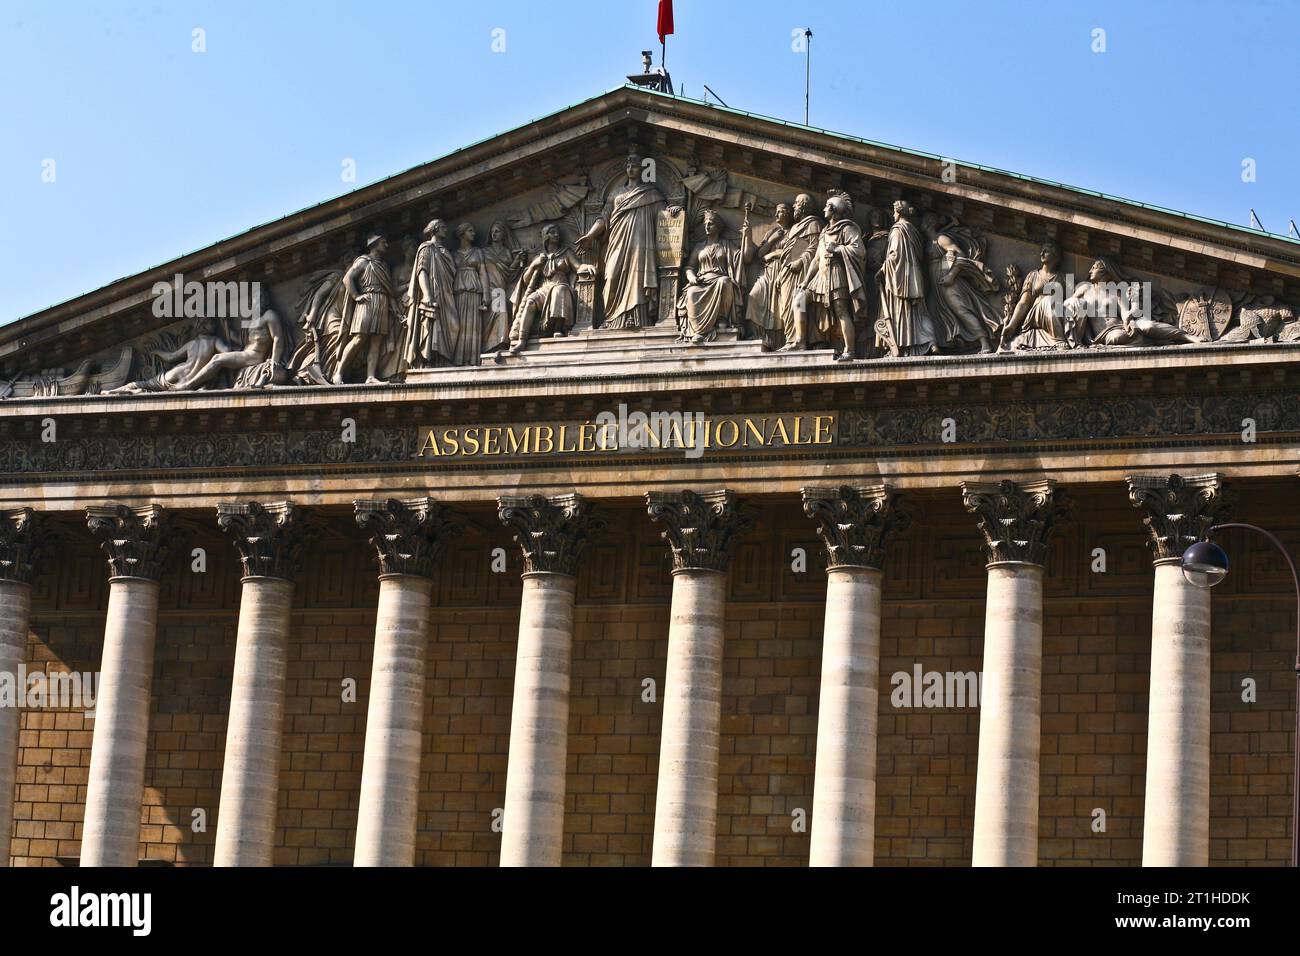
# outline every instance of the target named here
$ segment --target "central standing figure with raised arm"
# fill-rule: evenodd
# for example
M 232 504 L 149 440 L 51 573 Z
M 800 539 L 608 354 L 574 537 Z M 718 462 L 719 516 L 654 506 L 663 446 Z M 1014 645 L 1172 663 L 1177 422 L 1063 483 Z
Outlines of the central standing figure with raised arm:
M 625 162 L 626 182 L 613 192 L 602 214 L 576 243 L 577 250 L 586 253 L 598 238 L 607 237 L 603 260 L 602 296 L 604 313 L 603 329 L 633 329 L 653 325 L 657 319 L 658 273 L 656 258 L 656 224 L 658 212 L 666 206 L 666 200 L 653 181 L 644 179 L 642 156 L 632 152 Z M 669 211 L 679 211 L 680 207 L 670 206 Z

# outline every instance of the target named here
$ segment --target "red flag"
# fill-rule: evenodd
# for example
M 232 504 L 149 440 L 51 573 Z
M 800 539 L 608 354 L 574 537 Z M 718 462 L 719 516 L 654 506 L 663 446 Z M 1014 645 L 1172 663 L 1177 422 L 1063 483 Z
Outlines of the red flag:
M 662 45 L 665 41 L 665 36 L 674 34 L 673 9 L 672 0 L 659 0 L 657 30 Z

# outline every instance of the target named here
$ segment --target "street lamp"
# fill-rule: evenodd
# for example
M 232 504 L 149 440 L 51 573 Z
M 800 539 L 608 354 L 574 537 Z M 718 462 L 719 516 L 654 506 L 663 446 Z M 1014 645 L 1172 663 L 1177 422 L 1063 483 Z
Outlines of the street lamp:
M 1226 577 L 1229 567 L 1228 556 L 1222 548 L 1208 539 L 1208 535 L 1218 531 L 1233 528 L 1247 529 L 1260 533 L 1270 541 L 1284 557 L 1291 572 L 1297 599 L 1297 639 L 1295 668 L 1297 697 L 1293 789 L 1293 806 L 1291 852 L 1291 867 L 1300 866 L 1300 774 L 1300 575 L 1292 558 L 1280 541 L 1271 533 L 1257 526 L 1243 523 L 1225 523 L 1208 528 L 1206 540 L 1195 542 L 1182 554 L 1181 566 L 1184 577 L 1193 586 L 1203 589 L 1212 588 Z

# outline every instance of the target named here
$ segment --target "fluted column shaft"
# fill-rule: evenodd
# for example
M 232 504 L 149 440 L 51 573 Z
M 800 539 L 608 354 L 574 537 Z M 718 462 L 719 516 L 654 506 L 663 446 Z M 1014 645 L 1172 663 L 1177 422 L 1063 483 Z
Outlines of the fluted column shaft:
M 736 541 L 755 525 L 754 511 L 726 489 L 710 492 L 653 492 L 646 495 L 649 514 L 664 525 L 663 537 L 669 544 L 674 568 L 652 856 L 653 866 L 710 866 L 715 863 L 725 610 L 727 574 Z
M 354 864 L 358 866 L 410 866 L 414 864 L 422 732 L 425 703 L 426 654 L 433 581 L 421 576 L 405 574 L 381 575 L 359 805 Z
M 1184 578 L 1181 563 L 1183 552 L 1194 543 L 1207 539 L 1211 530 L 1231 509 L 1232 492 L 1221 474 L 1127 476 L 1130 503 L 1144 512 L 1143 522 L 1149 532 L 1155 574 L 1152 619 L 1151 664 L 1142 862 L 1144 866 L 1207 866 L 1209 861 L 1210 701 L 1211 661 L 1211 592 L 1197 588 Z
M 13 682 L 15 698 L 11 706 L 0 700 L 0 866 L 7 866 L 10 857 L 14 802 L 16 790 L 16 770 L 22 696 L 27 690 L 18 680 L 20 669 L 25 661 L 31 606 L 31 584 L 24 582 L 0 579 L 0 675 L 7 675 Z
M 513 532 L 524 562 L 523 593 L 515 672 L 500 862 L 501 866 L 558 866 L 562 863 L 570 680 L 576 583 L 579 561 L 591 534 L 605 527 L 604 519 L 592 516 L 593 505 L 579 494 L 507 496 L 498 499 L 499 517 Z
M 561 864 L 564 818 L 571 659 L 576 578 L 564 573 L 532 572 L 523 575 L 523 594 L 515 672 L 500 864 L 504 866 L 557 866 Z
M 92 532 L 99 538 L 109 566 L 109 594 L 96 705 L 80 856 L 81 866 L 135 866 L 138 862 L 144 779 L 161 576 L 169 553 L 172 524 L 169 512 L 156 505 L 133 507 L 112 505 L 87 508 L 87 521 Z
M 317 525 L 290 500 L 271 502 L 223 502 L 216 507 L 218 528 L 233 535 L 243 568 L 242 589 L 214 859 L 215 866 L 271 866 L 273 857 L 285 699 L 288 639 L 294 589 L 292 578 L 305 540 L 315 536 Z
M 810 844 L 809 866 L 871 866 L 874 858 L 874 835 L 882 572 L 874 568 L 845 566 L 828 568 Z
M 1209 859 L 1210 709 L 1211 658 L 1210 645 L 1211 594 L 1186 582 L 1180 563 L 1170 561 L 1156 564 L 1152 624 L 1151 669 L 1142 864 L 1146 866 L 1208 866 Z
M 1037 865 L 1040 761 L 1043 600 L 1044 569 L 1050 540 L 1069 513 L 1070 503 L 1052 479 L 961 483 L 964 507 L 976 515 L 988 558 L 983 670 L 979 697 L 980 717 L 972 862 L 974 866 L 1033 866 Z
M 160 586 L 156 580 L 128 577 L 111 577 L 107 619 L 97 695 L 80 858 L 82 866 L 136 866 L 138 860 L 150 703 Z
M 358 524 L 368 530 L 379 561 L 381 574 L 354 857 L 355 866 L 411 866 L 415 862 L 423 718 L 425 714 L 425 679 L 435 560 L 445 538 L 462 530 L 447 510 L 428 497 L 354 502 Z
M 715 854 L 718 776 L 720 737 L 726 575 L 719 571 L 696 568 L 674 570 L 652 858 L 653 866 L 712 866 Z
M 980 712 L 973 852 L 972 863 L 976 866 L 1034 866 L 1037 862 L 1040 739 L 1041 729 L 1042 606 L 1043 567 L 1031 564 L 991 565 L 988 574 Z
M 828 568 L 809 861 L 810 866 L 872 866 L 874 859 L 874 841 L 882 573 L 888 539 L 911 523 L 909 513 L 887 484 L 867 486 L 809 487 L 802 488 L 803 511 L 817 520 Z
M 285 697 L 288 636 L 294 586 L 291 581 L 273 577 L 243 577 L 229 717 L 220 798 L 214 862 L 216 866 L 271 866 L 273 855 Z

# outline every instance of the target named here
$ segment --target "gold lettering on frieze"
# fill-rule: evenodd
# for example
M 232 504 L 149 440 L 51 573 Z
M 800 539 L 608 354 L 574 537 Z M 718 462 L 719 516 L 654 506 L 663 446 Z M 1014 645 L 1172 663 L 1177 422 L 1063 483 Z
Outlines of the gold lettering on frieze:
M 619 418 L 610 422 L 604 415 L 595 420 L 517 425 L 442 425 L 421 427 L 417 458 L 480 458 L 576 455 L 583 456 L 620 452 L 629 453 L 677 454 L 696 459 L 709 452 L 772 451 L 796 447 L 828 446 L 836 443 L 836 413 L 801 413 L 707 416 L 701 413 L 657 412 L 650 415 L 636 412 L 626 416 L 625 407 Z

